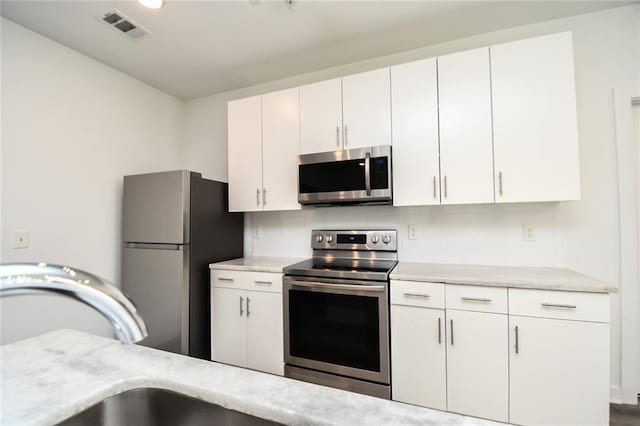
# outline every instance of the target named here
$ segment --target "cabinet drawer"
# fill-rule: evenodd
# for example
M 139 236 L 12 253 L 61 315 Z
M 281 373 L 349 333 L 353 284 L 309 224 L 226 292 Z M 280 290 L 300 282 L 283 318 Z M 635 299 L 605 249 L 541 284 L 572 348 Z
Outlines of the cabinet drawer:
M 211 272 L 212 285 L 216 287 L 241 289 L 267 292 L 282 293 L 282 274 L 266 272 L 240 271 L 222 270 L 213 269 Z
M 423 282 L 403 281 L 391 280 L 391 304 L 424 307 L 445 309 L 445 284 Z
M 608 323 L 610 319 L 609 311 L 610 307 L 609 295 L 602 293 L 589 293 L 562 291 L 515 289 L 509 289 L 509 311 L 511 315 L 518 315 L 535 317 L 600 322 Z
M 279 273 L 259 272 L 246 272 L 246 289 L 248 290 L 269 292 L 278 293 L 282 293 L 283 275 Z
M 457 309 L 471 311 L 497 313 L 508 313 L 507 294 L 507 288 L 488 287 L 468 285 L 446 285 L 446 309 Z

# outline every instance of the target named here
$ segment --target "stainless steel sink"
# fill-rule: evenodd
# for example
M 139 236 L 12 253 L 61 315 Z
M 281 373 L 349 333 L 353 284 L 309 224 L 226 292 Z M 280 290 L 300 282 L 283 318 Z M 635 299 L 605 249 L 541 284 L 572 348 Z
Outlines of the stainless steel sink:
M 138 388 L 116 394 L 63 421 L 58 425 L 73 426 L 85 425 L 122 426 L 142 426 L 149 425 L 158 426 L 169 425 L 173 426 L 178 425 L 182 426 L 217 425 L 250 426 L 278 425 L 278 423 L 232 410 L 178 393 L 162 389 L 152 388 Z

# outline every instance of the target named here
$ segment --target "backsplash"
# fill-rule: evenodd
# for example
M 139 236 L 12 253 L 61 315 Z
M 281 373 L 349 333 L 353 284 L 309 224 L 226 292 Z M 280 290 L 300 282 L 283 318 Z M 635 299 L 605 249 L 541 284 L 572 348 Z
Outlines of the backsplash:
M 277 212 L 264 212 L 247 214 L 245 233 L 245 255 L 262 256 L 292 256 L 311 257 L 310 239 L 312 229 L 369 228 L 392 228 L 398 231 L 398 253 L 400 261 L 538 266 L 557 266 L 556 251 L 556 215 L 557 203 L 531 204 L 440 206 L 418 207 L 367 206 L 311 208 L 299 211 Z M 535 241 L 523 241 L 523 224 L 535 226 Z M 408 240 L 408 224 L 418 225 L 418 239 Z M 259 228 L 260 238 L 254 238 Z

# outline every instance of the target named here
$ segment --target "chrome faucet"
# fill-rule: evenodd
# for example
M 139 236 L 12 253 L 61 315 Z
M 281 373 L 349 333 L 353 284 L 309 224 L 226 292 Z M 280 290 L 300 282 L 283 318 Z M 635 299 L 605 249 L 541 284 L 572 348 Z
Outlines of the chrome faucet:
M 147 336 L 147 328 L 142 318 L 138 313 L 134 304 L 116 287 L 107 281 L 87 272 L 69 267 L 44 263 L 16 263 L 14 264 L 0 264 L 0 297 L 42 293 L 51 293 L 70 297 L 94 308 L 109 320 L 112 325 L 119 340 L 123 343 L 129 344 L 139 342 Z

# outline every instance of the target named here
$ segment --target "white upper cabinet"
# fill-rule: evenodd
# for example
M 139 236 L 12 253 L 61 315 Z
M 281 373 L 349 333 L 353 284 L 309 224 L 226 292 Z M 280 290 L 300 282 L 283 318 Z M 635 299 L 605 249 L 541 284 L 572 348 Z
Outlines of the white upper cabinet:
M 419 61 L 391 67 L 391 88 L 393 152 L 393 182 L 394 206 L 403 206 L 440 204 L 440 177 L 438 123 L 438 79 L 436 58 Z
M 343 149 L 342 126 L 342 79 L 324 81 L 300 87 L 300 153 L 304 154 L 339 150 Z
M 229 211 L 254 211 L 263 210 L 260 198 L 262 187 L 262 112 L 261 95 L 228 102 L 228 141 Z
M 488 47 L 438 57 L 439 108 L 440 114 L 440 151 L 442 204 L 494 203 L 493 159 L 491 113 L 491 85 Z
M 298 194 L 298 174 L 296 157 L 300 150 L 299 93 L 298 88 L 294 88 L 262 95 L 262 133 L 263 187 L 261 197 L 262 206 L 264 210 L 293 210 L 301 208 L 297 198 Z
M 567 32 L 491 46 L 491 68 L 492 74 L 496 202 L 549 201 L 580 199 L 580 183 L 574 67 L 571 32 Z
M 391 116 L 390 71 L 388 67 L 376 70 L 344 77 L 342 81 L 343 116 L 343 127 L 344 149 L 348 149 L 391 144 Z

